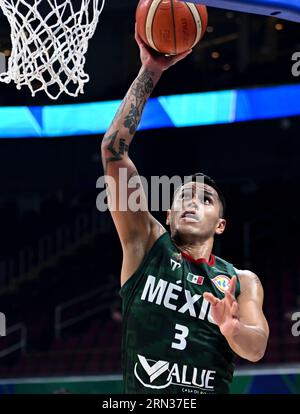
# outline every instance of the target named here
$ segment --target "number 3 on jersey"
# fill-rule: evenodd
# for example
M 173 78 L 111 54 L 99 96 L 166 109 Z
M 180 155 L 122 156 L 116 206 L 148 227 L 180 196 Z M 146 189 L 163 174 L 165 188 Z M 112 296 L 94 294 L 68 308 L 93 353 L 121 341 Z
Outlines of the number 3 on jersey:
M 184 325 L 176 324 L 175 326 L 175 330 L 180 331 L 175 333 L 175 337 L 174 337 L 178 342 L 173 341 L 171 345 L 172 348 L 180 350 L 184 350 L 185 349 L 187 344 L 186 339 L 189 333 L 189 329 L 185 326 Z

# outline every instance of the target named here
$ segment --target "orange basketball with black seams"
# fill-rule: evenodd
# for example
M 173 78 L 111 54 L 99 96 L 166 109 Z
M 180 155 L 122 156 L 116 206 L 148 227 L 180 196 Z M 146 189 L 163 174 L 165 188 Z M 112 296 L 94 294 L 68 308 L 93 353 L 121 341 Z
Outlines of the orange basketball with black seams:
M 165 54 L 170 54 L 175 55 L 186 51 L 194 47 L 201 39 L 206 31 L 208 18 L 206 6 L 197 4 L 184 2 L 177 0 L 140 0 L 136 10 L 137 31 L 144 42 L 149 46 L 159 52 Z

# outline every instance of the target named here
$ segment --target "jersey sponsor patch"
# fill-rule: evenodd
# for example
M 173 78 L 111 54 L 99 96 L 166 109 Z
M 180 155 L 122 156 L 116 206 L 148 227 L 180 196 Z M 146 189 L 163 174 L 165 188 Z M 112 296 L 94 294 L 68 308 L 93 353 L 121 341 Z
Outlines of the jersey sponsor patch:
M 202 285 L 204 281 L 204 277 L 202 276 L 193 274 L 189 272 L 186 279 L 190 282 L 194 284 L 201 285 Z
M 229 286 L 231 280 L 230 279 L 230 278 L 224 275 L 219 275 L 215 277 L 212 280 L 215 285 L 221 292 L 225 293 Z
M 145 388 L 156 389 L 156 390 L 168 388 L 169 386 L 174 385 L 188 389 L 192 389 L 199 393 L 200 392 L 214 392 L 216 371 L 214 370 L 203 369 L 186 365 L 182 365 L 163 360 L 154 360 L 138 354 L 138 360 L 135 364 L 134 369 L 134 375 Z

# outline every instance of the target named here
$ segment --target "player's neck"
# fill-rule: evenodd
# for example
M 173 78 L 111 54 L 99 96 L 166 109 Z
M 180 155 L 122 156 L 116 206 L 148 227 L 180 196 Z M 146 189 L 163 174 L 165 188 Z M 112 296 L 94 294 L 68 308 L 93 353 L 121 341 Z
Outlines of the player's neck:
M 200 259 L 204 259 L 208 262 L 210 259 L 212 251 L 213 245 L 213 239 L 209 239 L 204 241 L 203 240 L 197 241 L 191 242 L 193 243 L 176 240 L 174 242 L 175 244 L 178 248 L 180 250 L 192 258 L 196 260 Z

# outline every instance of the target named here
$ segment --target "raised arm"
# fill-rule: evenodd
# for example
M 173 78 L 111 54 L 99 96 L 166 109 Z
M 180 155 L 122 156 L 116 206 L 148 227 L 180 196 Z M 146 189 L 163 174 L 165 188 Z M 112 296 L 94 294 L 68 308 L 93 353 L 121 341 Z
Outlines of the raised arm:
M 144 206 L 136 212 L 132 210 L 129 201 L 131 195 L 137 188 L 128 188 L 128 181 L 133 177 L 136 186 L 142 187 L 136 168 L 128 154 L 130 145 L 140 121 L 144 107 L 155 86 L 164 71 L 186 56 L 189 52 L 171 57 L 159 56 L 144 44 L 136 32 L 136 40 L 139 46 L 142 66 L 137 77 L 130 87 L 102 141 L 101 150 L 102 160 L 105 173 L 109 199 L 115 198 L 116 202 L 110 209 L 123 249 L 123 262 L 121 276 L 121 284 L 125 283 L 137 268 L 155 241 L 165 230 L 154 218 L 147 209 L 147 201 L 143 191 L 139 191 L 141 198 L 139 204 Z M 122 188 L 121 177 L 126 175 L 128 180 Z

